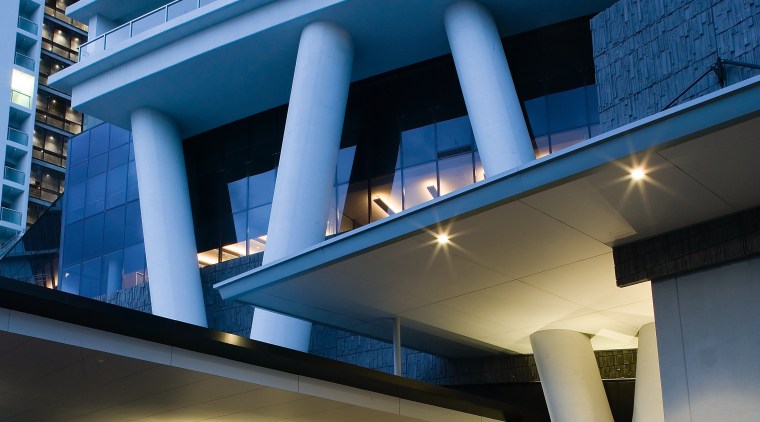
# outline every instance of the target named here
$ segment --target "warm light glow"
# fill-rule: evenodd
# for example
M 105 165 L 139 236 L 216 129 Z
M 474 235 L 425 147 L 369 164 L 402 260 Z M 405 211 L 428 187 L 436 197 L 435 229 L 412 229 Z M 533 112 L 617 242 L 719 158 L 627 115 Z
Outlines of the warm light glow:
M 449 239 L 448 235 L 444 234 L 438 234 L 436 237 L 438 244 L 444 245 L 448 244 L 449 240 Z
M 632 179 L 635 180 L 642 180 L 645 176 L 646 174 L 644 170 L 640 168 L 636 168 L 638 169 L 633 169 L 630 173 Z

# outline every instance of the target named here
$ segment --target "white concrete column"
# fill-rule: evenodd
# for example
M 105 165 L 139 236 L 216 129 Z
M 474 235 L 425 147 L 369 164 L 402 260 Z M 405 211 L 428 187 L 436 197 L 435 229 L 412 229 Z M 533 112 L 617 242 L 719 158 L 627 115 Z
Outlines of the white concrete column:
M 132 112 L 131 118 L 146 256 L 150 276 L 149 285 L 153 314 L 197 325 L 206 326 L 206 315 L 198 266 L 196 246 L 181 138 L 173 122 L 166 115 L 151 109 L 141 108 Z
M 349 85 L 351 80 L 353 49 L 350 35 L 340 27 L 326 22 L 315 22 L 304 28 L 300 40 L 275 188 L 263 262 L 267 264 L 293 255 L 324 240 L 333 187 Z M 251 338 L 263 341 L 276 338 L 275 344 L 300 350 L 308 346 L 308 338 L 296 338 L 310 331 L 310 323 L 277 314 L 262 317 L 263 311 L 255 309 Z M 284 338 L 285 333 L 293 333 L 289 338 Z
M 640 327 L 638 344 L 635 387 L 633 418 L 633 422 L 665 422 L 664 412 L 657 343 L 655 323 L 650 323 Z
M 553 422 L 576 421 L 613 422 L 613 418 L 604 389 L 596 360 L 588 337 L 578 332 L 567 330 L 545 330 L 533 333 L 530 337 L 536 363 L 550 416 Z
M 94 15 L 89 18 L 88 24 L 88 40 L 91 40 L 119 26 L 114 22 L 108 19 L 101 15 Z
M 496 25 L 487 10 L 475 2 L 468 0 L 461 0 L 449 6 L 445 13 L 445 27 L 476 142 L 485 172 L 489 177 L 503 172 L 535 159 L 532 144 Z

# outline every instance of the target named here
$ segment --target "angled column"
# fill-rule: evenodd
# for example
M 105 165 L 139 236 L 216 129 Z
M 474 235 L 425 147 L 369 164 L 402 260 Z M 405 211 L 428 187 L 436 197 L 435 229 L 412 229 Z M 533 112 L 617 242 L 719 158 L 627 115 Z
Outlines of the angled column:
M 576 421 L 614 422 L 604 389 L 596 360 L 589 339 L 583 334 L 568 330 L 545 330 L 536 332 L 530 336 L 530 339 L 550 417 L 553 422 Z
M 664 412 L 662 390 L 660 378 L 659 359 L 656 334 L 655 323 L 650 323 L 640 327 L 638 345 L 633 415 L 632 422 L 661 422 L 665 421 Z
M 351 80 L 353 49 L 350 35 L 338 26 L 324 22 L 316 22 L 306 26 L 301 35 L 281 152 L 263 263 L 267 264 L 293 255 L 324 240 L 333 187 L 349 85 Z M 254 313 L 251 338 L 300 350 L 308 350 L 310 323 L 278 314 L 267 312 L 257 308 Z
M 449 6 L 445 13 L 445 26 L 456 68 L 480 157 L 487 176 L 492 176 L 509 170 L 535 158 L 532 143 L 524 119 L 521 107 L 506 59 L 497 28 L 488 11 L 477 3 L 467 0 L 461 0 Z
M 198 266 L 196 246 L 181 138 L 173 122 L 166 116 L 156 110 L 141 108 L 132 112 L 131 116 L 141 213 L 149 278 L 149 285 L 153 314 L 197 325 L 206 326 L 206 315 Z

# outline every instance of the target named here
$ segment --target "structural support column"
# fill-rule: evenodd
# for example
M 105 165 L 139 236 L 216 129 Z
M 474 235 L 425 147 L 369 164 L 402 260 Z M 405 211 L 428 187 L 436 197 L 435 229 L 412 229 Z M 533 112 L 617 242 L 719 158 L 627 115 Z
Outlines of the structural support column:
M 345 30 L 331 23 L 317 22 L 307 25 L 301 35 L 282 146 L 263 263 L 267 264 L 293 255 L 324 240 L 333 187 L 348 92 L 352 72 L 353 48 L 350 36 Z M 282 315 L 255 309 L 251 338 L 301 350 L 308 349 L 310 323 Z
M 445 26 L 477 146 L 486 175 L 491 176 L 507 171 L 535 158 L 531 140 L 526 126 L 521 107 L 506 59 L 497 28 L 488 11 L 477 3 L 467 0 L 461 0 L 449 6 L 445 14 Z
M 143 108 L 133 111 L 131 117 L 142 222 L 149 278 L 149 285 L 153 314 L 201 326 L 206 326 L 206 315 L 198 266 L 195 236 L 181 138 L 173 122 L 166 116 L 155 110 Z
M 641 327 L 639 333 L 636 370 L 635 392 L 634 397 L 633 422 L 661 422 L 665 421 L 664 412 L 662 390 L 659 365 L 659 358 L 656 334 L 655 323 L 650 323 Z
M 401 339 L 401 326 L 400 319 L 397 315 L 394 320 L 393 342 L 394 356 L 394 375 L 401 376 L 402 374 L 402 362 Z
M 583 334 L 568 330 L 547 330 L 535 332 L 530 339 L 550 417 L 553 422 L 568 421 L 614 422 L 604 389 L 596 360 L 589 339 Z

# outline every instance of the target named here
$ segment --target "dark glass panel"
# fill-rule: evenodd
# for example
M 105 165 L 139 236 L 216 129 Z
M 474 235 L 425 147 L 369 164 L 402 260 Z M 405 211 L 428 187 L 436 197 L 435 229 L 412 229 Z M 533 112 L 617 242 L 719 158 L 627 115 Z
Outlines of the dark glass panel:
M 104 153 L 108 150 L 110 143 L 109 135 L 111 126 L 110 124 L 102 124 L 95 127 L 90 131 L 91 135 L 89 154 L 89 157 L 94 157 Z
M 130 161 L 128 165 L 127 188 L 127 196 L 126 201 L 130 201 L 137 200 L 139 197 L 138 183 L 137 179 L 136 166 L 134 161 Z
M 69 185 L 73 185 L 84 181 L 87 179 L 88 165 L 87 161 L 71 166 L 68 170 L 68 181 Z
M 65 227 L 63 235 L 64 235 L 62 257 L 62 266 L 65 267 L 79 263 L 82 258 L 82 250 L 83 238 L 84 222 L 78 221 Z
M 451 119 L 441 122 L 435 124 L 437 140 L 437 148 L 440 157 L 442 153 L 450 151 L 466 151 L 471 149 L 473 137 L 468 115 L 467 116 Z
M 123 251 L 119 250 L 110 254 L 103 256 L 101 277 L 101 291 L 105 293 L 111 293 L 121 289 L 122 285 L 123 259 Z
M 90 131 L 87 131 L 75 137 L 70 140 L 69 145 L 70 150 L 69 159 L 72 164 L 77 164 L 87 159 L 89 155 Z
M 89 159 L 88 167 L 88 178 L 91 178 L 96 175 L 105 172 L 108 168 L 108 154 L 105 153 Z
M 125 245 L 132 245 L 143 241 L 143 232 L 141 223 L 140 206 L 140 201 L 134 201 L 126 204 L 125 227 Z
M 129 144 L 125 144 L 114 148 L 109 151 L 108 168 L 111 169 L 127 163 L 129 156 Z
M 83 246 L 82 259 L 84 260 L 89 259 L 102 254 L 103 248 L 103 234 L 104 214 L 100 213 L 84 220 Z
M 94 177 L 88 179 L 87 184 L 87 192 L 85 208 L 85 216 L 88 217 L 103 211 L 105 206 L 106 173 L 102 173 Z
M 115 126 L 111 126 L 110 132 L 110 136 L 109 149 L 115 149 L 116 147 L 128 144 L 131 136 L 130 132 Z
M 79 183 L 69 187 L 65 196 L 66 198 L 66 225 L 84 218 L 85 199 L 86 189 L 86 183 Z
M 104 293 L 101 289 L 101 282 L 100 278 L 101 274 L 101 257 L 96 258 L 82 263 L 81 279 L 80 284 L 80 295 L 91 298 Z
M 473 161 L 472 154 L 467 153 L 440 160 L 438 165 L 439 171 L 439 195 L 444 195 L 455 190 L 460 189 L 473 183 Z
M 274 191 L 276 175 L 276 170 L 272 170 L 254 175 L 249 177 L 249 196 L 248 207 L 253 208 L 272 202 Z
M 402 132 L 402 166 L 407 167 L 432 161 L 436 159 L 435 130 L 434 125 L 429 125 Z
M 127 192 L 128 164 L 123 165 L 109 170 L 107 177 L 106 198 L 106 208 L 109 209 L 124 204 L 126 200 Z
M 104 236 L 103 247 L 104 252 L 109 252 L 118 249 L 123 248 L 125 243 L 125 231 L 126 223 L 125 219 L 126 213 L 126 206 L 121 206 L 105 212 Z
M 123 267 L 123 277 L 122 288 L 126 288 L 141 284 L 147 281 L 147 269 L 145 259 L 144 243 L 139 243 L 128 247 L 124 248 Z
M 61 290 L 65 292 L 78 295 L 80 292 L 80 275 L 81 269 L 79 264 L 70 266 L 63 269 L 60 276 L 61 284 Z

